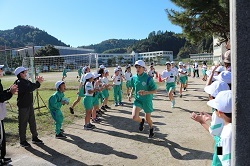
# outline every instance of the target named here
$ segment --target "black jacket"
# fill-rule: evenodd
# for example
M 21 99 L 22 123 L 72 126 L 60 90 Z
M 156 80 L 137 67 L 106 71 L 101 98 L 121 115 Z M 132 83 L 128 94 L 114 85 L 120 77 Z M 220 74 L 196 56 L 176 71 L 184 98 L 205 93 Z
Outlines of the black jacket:
M 12 93 L 9 91 L 10 89 L 3 90 L 3 87 L 1 83 L 1 78 L 0 81 L 0 103 L 2 103 L 7 100 L 8 100 L 12 97 Z
M 32 83 L 31 81 L 24 79 L 19 79 L 15 81 L 15 84 L 18 85 L 18 91 L 17 104 L 18 108 L 25 108 L 29 107 L 33 105 L 33 91 L 41 86 L 40 85 L 40 84 L 37 80 L 36 83 Z

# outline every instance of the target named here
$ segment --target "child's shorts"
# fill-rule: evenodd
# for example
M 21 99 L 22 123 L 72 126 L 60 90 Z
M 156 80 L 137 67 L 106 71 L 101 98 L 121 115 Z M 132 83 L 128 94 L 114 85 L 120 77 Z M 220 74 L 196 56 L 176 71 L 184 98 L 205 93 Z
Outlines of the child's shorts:
M 166 83 L 166 91 L 169 92 L 175 89 L 176 85 L 175 86 L 175 82 L 168 82 L 170 83 Z
M 102 97 L 104 98 L 108 98 L 109 96 L 109 94 L 108 89 L 104 89 L 102 92 Z
M 183 77 L 180 77 L 180 83 L 182 84 L 186 84 L 186 80 L 187 81 L 185 76 L 181 76 Z
M 133 105 L 140 108 L 144 110 L 145 113 L 152 113 L 153 111 L 153 105 L 152 100 L 150 101 L 143 101 L 143 102 L 136 99 L 135 98 Z
M 85 96 L 83 99 L 83 104 L 86 111 L 89 110 L 87 111 L 92 110 L 93 106 L 93 96 Z

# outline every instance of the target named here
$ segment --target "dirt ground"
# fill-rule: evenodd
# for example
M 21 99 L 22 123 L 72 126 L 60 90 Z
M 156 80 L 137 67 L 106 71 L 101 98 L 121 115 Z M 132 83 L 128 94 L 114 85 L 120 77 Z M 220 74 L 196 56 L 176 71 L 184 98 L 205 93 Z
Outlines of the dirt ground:
M 158 91 L 153 100 L 155 110 L 152 114 L 152 119 L 154 123 L 156 134 L 154 139 L 148 139 L 148 126 L 146 123 L 144 132 L 138 132 L 138 124 L 131 119 L 131 112 L 132 104 L 125 97 L 123 100 L 125 105 L 116 107 L 113 104 L 111 109 L 103 115 L 101 124 L 96 124 L 97 128 L 92 131 L 83 130 L 84 120 L 82 119 L 74 121 L 72 125 L 63 127 L 68 138 L 64 139 L 55 139 L 54 135 L 48 135 L 41 138 L 44 142 L 44 145 L 36 145 L 32 144 L 32 147 L 26 149 L 19 146 L 18 141 L 15 145 L 7 147 L 7 157 L 11 157 L 13 162 L 11 164 L 15 166 L 21 166 L 34 165 L 38 166 L 57 165 L 68 165 L 72 166 L 89 165 L 126 165 L 171 166 L 206 166 L 211 165 L 213 140 L 209 133 L 205 131 L 201 125 L 190 119 L 190 113 L 203 111 L 210 112 L 211 109 L 206 105 L 207 100 L 207 96 L 203 90 L 205 82 L 198 78 L 193 78 L 189 77 L 189 84 L 188 91 L 183 93 L 183 99 L 176 95 L 176 107 L 171 109 L 171 104 L 164 89 L 164 84 L 161 84 Z M 156 67 L 156 70 L 163 71 L 163 67 Z M 109 70 L 113 73 L 112 69 Z M 68 73 L 70 79 L 70 73 Z

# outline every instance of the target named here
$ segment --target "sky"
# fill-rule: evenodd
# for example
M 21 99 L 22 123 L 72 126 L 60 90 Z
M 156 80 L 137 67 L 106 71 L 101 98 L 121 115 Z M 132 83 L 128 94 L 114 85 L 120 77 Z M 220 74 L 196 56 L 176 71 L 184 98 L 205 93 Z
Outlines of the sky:
M 182 33 L 182 29 L 178 26 L 171 24 L 164 9 L 179 9 L 169 0 L 0 0 L 0 30 L 12 29 L 19 25 L 30 25 L 45 31 L 68 45 L 74 47 L 93 44 L 97 44 L 105 40 L 112 39 L 145 39 L 150 32 L 160 30 L 165 32 L 166 30 L 178 33 Z

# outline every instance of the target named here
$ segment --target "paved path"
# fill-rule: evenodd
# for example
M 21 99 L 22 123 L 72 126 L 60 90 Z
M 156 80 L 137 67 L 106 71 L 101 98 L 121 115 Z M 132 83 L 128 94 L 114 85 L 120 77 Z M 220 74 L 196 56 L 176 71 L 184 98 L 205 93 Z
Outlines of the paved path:
M 132 104 L 125 100 L 125 107 L 115 107 L 104 115 L 101 124 L 97 124 L 97 129 L 90 131 L 83 130 L 83 120 L 77 120 L 71 125 L 65 128 L 66 134 L 68 138 L 64 140 L 55 139 L 53 135 L 49 135 L 42 138 L 45 144 L 37 146 L 33 144 L 31 148 L 21 148 L 18 144 L 7 147 L 7 156 L 11 156 L 13 161 L 11 164 L 15 166 L 39 165 L 71 165 L 69 166 L 78 165 L 133 165 L 180 166 L 184 165 L 193 166 L 205 166 L 211 164 L 213 139 L 199 124 L 190 119 L 190 112 L 195 111 L 205 111 L 209 112 L 209 108 L 206 104 L 207 96 L 203 91 L 204 83 L 199 79 L 190 78 L 190 84 L 187 92 L 183 92 L 183 98 L 176 97 L 176 107 L 172 109 L 164 91 L 164 86 L 159 87 L 159 92 L 155 96 L 154 103 L 155 111 L 152 115 L 156 131 L 155 139 L 148 140 L 148 127 L 146 124 L 144 132 L 138 132 L 138 123 L 131 121 L 131 110 Z

